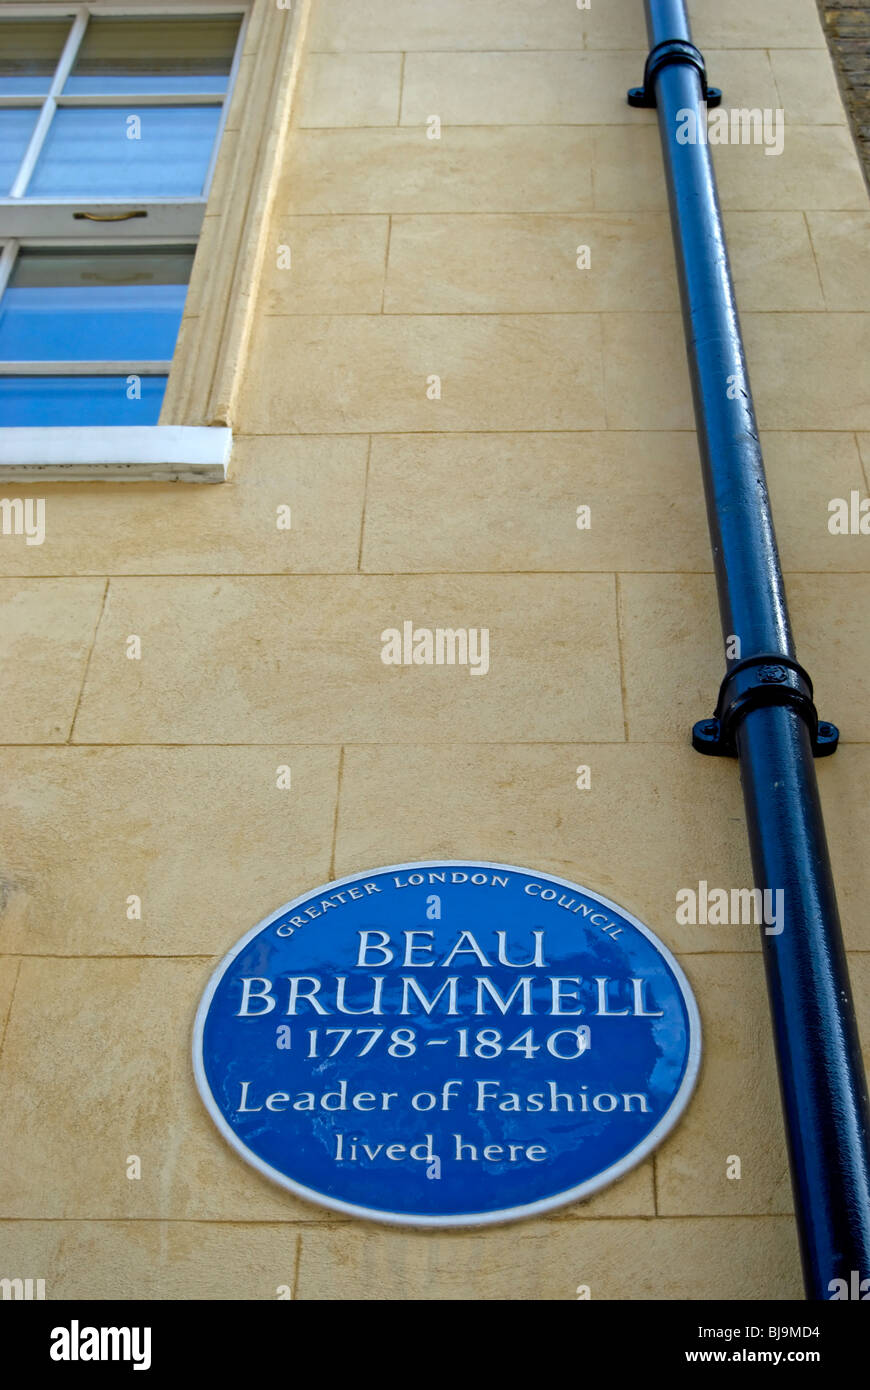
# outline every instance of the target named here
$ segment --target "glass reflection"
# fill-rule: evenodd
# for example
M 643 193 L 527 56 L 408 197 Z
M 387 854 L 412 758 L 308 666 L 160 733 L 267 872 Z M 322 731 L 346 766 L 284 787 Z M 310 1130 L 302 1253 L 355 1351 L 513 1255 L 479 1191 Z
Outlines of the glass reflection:
M 220 106 L 196 107 L 143 107 L 137 114 L 121 108 L 61 108 L 56 112 L 27 191 L 27 196 L 88 198 L 93 197 L 196 197 L 201 194 L 219 122 Z
M 165 18 L 91 18 L 72 72 L 65 85 L 64 93 L 224 93 L 226 89 L 240 25 L 240 16 L 210 16 L 169 21 Z
M 0 361 L 169 360 L 173 353 L 184 305 L 194 252 L 194 248 L 132 248 L 115 249 L 25 250 L 19 254 L 0 306 Z

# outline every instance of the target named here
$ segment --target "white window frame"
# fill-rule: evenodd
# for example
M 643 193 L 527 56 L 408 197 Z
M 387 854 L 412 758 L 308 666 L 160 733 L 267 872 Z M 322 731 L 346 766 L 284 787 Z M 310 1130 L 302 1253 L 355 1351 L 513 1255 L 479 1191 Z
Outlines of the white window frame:
M 0 298 L 5 290 L 19 251 L 34 248 L 67 249 L 85 245 L 92 247 L 196 245 L 202 223 L 244 47 L 251 11 L 250 0 L 181 0 L 160 4 L 110 4 L 94 0 L 84 4 L 2 4 L 0 19 L 70 18 L 72 23 L 47 94 L 0 94 L 0 108 L 39 108 L 40 113 L 8 197 L 0 197 Z M 55 111 L 60 107 L 133 107 L 218 105 L 222 107 L 210 160 L 200 195 L 183 199 L 152 197 L 140 200 L 119 197 L 85 200 L 72 197 L 27 198 L 25 189 L 40 154 Z M 0 427 L 0 477 L 135 480 L 152 479 L 224 482 L 233 434 L 228 427 L 139 426 Z M 159 93 L 61 94 L 72 69 L 90 17 L 180 18 L 214 14 L 239 15 L 241 23 L 225 92 L 208 94 Z M 169 375 L 171 361 L 118 362 L 114 361 L 0 362 L 0 375 Z M 113 223 L 113 236 L 104 235 L 107 223 Z M 144 235 L 143 212 L 151 221 Z
M 105 4 L 98 0 L 82 4 L 0 5 L 0 19 L 70 18 L 73 22 L 47 95 L 0 94 L 0 109 L 40 109 L 40 113 L 9 195 L 0 198 L 0 236 L 88 239 L 88 221 L 127 216 L 131 226 L 119 220 L 118 229 L 135 239 L 142 211 L 152 217 L 152 207 L 160 217 L 159 235 L 196 236 L 200 229 L 245 42 L 250 13 L 248 0 L 231 3 L 193 3 L 183 0 L 170 4 Z M 29 198 L 24 191 L 41 153 L 55 110 L 75 107 L 128 108 L 140 107 L 218 105 L 222 107 L 211 157 L 200 194 L 182 199 L 151 197 L 140 200 L 113 196 L 94 200 L 73 197 Z M 83 94 L 63 95 L 63 87 L 73 67 L 90 17 L 194 17 L 198 15 L 241 15 L 241 25 L 224 94 L 145 93 Z
M 49 359 L 30 362 L 19 360 L 0 361 L 0 376 L 101 376 L 126 376 L 133 374 L 140 376 L 168 376 L 172 363 L 172 358 L 164 360 L 154 359 L 140 359 L 128 361 L 117 359 L 79 360 Z M 0 241 L 0 299 L 5 290 L 19 251 L 33 249 L 66 250 L 80 247 L 88 249 L 114 249 L 124 246 L 125 242 L 104 237 L 87 236 L 86 240 L 77 242 L 66 238 L 52 238 L 38 237 Z M 133 243 L 136 247 L 187 246 L 196 251 L 197 238 L 188 236 L 179 238 L 153 237 L 139 237 Z

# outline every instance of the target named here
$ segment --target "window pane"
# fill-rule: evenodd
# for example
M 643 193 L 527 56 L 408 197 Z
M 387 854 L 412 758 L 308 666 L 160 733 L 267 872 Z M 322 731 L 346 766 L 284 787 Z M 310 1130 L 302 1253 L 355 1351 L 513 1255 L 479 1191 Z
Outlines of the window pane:
M 220 116 L 220 106 L 143 108 L 134 114 L 122 109 L 71 108 L 57 110 L 27 190 L 27 196 L 113 197 L 188 197 L 201 195 Z
M 0 94 L 42 94 L 48 92 L 62 49 L 71 27 L 70 19 L 47 19 L 34 21 L 6 20 L 0 21 Z
M 168 360 L 172 357 L 183 310 L 194 252 L 192 247 L 175 248 L 127 248 L 112 250 L 21 251 L 0 305 L 0 361 Z
M 82 377 L 0 377 L 0 427 L 11 427 L 98 425 L 152 425 L 157 423 L 167 381 L 167 377 L 141 377 L 141 398 L 129 398 L 130 388 L 125 377 Z
M 212 16 L 171 20 L 167 18 L 91 18 L 72 73 L 63 89 L 66 93 L 225 92 L 240 25 L 240 16 Z
M 12 186 L 38 117 L 38 109 L 14 108 L 0 110 L 0 196 L 7 196 Z

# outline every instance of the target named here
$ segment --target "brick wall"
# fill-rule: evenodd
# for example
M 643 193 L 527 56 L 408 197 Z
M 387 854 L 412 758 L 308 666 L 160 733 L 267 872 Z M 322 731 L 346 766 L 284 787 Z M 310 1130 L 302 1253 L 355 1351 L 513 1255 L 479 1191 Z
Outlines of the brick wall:
M 866 0 L 819 0 L 823 24 L 838 76 L 845 105 L 849 115 L 866 176 L 870 180 L 870 3 Z

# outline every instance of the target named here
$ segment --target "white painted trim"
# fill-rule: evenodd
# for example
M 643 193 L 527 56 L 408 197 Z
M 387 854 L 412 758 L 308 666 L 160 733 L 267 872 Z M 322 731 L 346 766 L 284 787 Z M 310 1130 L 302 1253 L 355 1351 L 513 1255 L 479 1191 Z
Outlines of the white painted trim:
M 219 105 L 225 102 L 225 91 L 204 91 L 198 92 L 128 92 L 78 93 L 60 94 L 54 100 L 57 108 L 94 108 L 107 109 L 131 107 L 165 107 Z M 0 109 L 37 109 L 43 106 L 46 100 L 46 95 L 0 94 Z
M 15 179 L 10 190 L 10 198 L 21 198 L 29 182 L 42 149 L 56 109 L 56 100 L 74 64 L 88 21 L 87 9 L 77 9 L 76 15 L 59 60 L 51 85 Z
M 0 253 L 0 299 L 6 290 L 17 255 L 20 243 L 15 239 L 9 239 L 2 246 Z
M 172 360 L 71 360 L 41 359 L 32 361 L 24 360 L 0 361 L 0 376 L 6 377 L 97 376 L 126 376 L 133 374 L 140 376 L 153 376 L 168 375 Z
M 218 483 L 225 481 L 232 444 L 232 431 L 226 427 L 152 426 L 0 428 L 0 480 L 14 478 L 21 482 L 63 481 L 172 481 Z
M 195 236 L 180 237 L 167 235 L 158 236 L 147 235 L 135 237 L 134 248 L 187 247 L 195 251 L 199 242 Z M 78 241 L 69 237 L 58 237 L 43 236 L 21 238 L 18 249 L 79 250 L 81 245 Z M 115 229 L 112 234 L 96 235 L 87 238 L 87 249 L 124 249 Z
M 147 202 L 148 206 L 183 207 L 199 207 L 206 201 L 201 195 L 194 195 L 187 197 L 155 196 L 143 201 L 119 196 L 101 195 L 96 199 L 89 199 L 76 196 L 63 195 L 49 198 L 38 197 L 28 198 L 26 206 L 33 208 L 77 207 L 83 204 L 87 207 L 141 207 Z M 0 200 L 0 208 L 6 210 L 21 204 L 21 200 L 3 196 Z
M 24 199 L 0 200 L 0 217 L 5 234 L 23 239 L 44 238 L 91 241 L 95 229 L 111 227 L 114 240 L 133 239 L 140 242 L 148 229 L 153 229 L 152 234 L 171 240 L 193 240 L 199 235 L 207 204 L 203 198 L 193 200 L 152 201 L 144 205 L 133 200 L 105 200 L 93 201 L 68 199 L 46 202 Z M 111 216 L 120 211 L 142 211 L 146 216 L 107 222 L 77 217 L 73 214 L 87 212 Z
M 118 109 L 145 107 L 165 108 L 211 106 L 219 107 L 225 103 L 225 92 L 205 92 L 163 93 L 155 92 L 138 92 L 73 93 L 56 97 L 56 108 Z
M 230 71 L 228 75 L 226 89 L 222 102 L 222 109 L 212 148 L 211 155 L 202 186 L 203 196 L 207 198 L 210 192 L 220 148 L 225 130 L 229 109 L 236 83 L 249 25 L 250 11 L 246 9 L 242 16 Z
M 104 3 L 99 0 L 80 6 L 73 0 L 66 4 L 48 4 L 38 0 L 32 0 L 28 3 L 9 3 L 3 0 L 0 17 L 22 19 L 46 17 L 66 17 L 73 18 L 80 8 L 96 16 L 143 17 L 150 15 L 185 16 L 189 13 L 194 18 L 200 10 L 205 13 L 241 14 L 250 8 L 251 0 L 241 0 L 216 3 L 212 0 L 170 0 L 166 3 L 159 4 L 128 0 L 122 4 Z
M 65 84 L 73 68 L 90 18 L 112 16 L 138 18 L 156 17 L 183 18 L 195 13 L 184 0 L 155 5 L 139 5 L 134 1 L 122 6 L 91 4 L 60 7 L 39 5 L 5 6 L 0 17 L 70 17 L 73 21 L 47 94 L 32 94 L 17 102 L 13 93 L 0 99 L 3 106 L 22 105 L 42 108 L 7 198 L 0 199 L 0 205 L 49 209 L 49 216 L 72 202 L 81 204 L 80 198 L 30 199 L 27 190 L 58 107 L 79 108 L 124 109 L 131 105 L 152 108 L 216 106 L 220 108 L 219 119 L 200 195 L 197 199 L 171 200 L 176 208 L 197 200 L 201 206 L 198 231 L 213 178 L 249 25 L 251 0 L 242 0 L 236 5 L 213 4 L 208 0 L 200 0 L 200 13 L 205 17 L 223 14 L 240 17 L 239 31 L 225 91 L 208 93 L 64 93 Z M 18 221 L 11 230 L 19 234 L 45 229 L 43 213 L 38 223 Z M 139 202 L 147 210 L 153 204 L 159 206 L 168 200 L 146 197 Z M 126 200 L 108 198 L 107 202 L 130 203 Z M 183 230 L 191 230 L 185 222 Z

